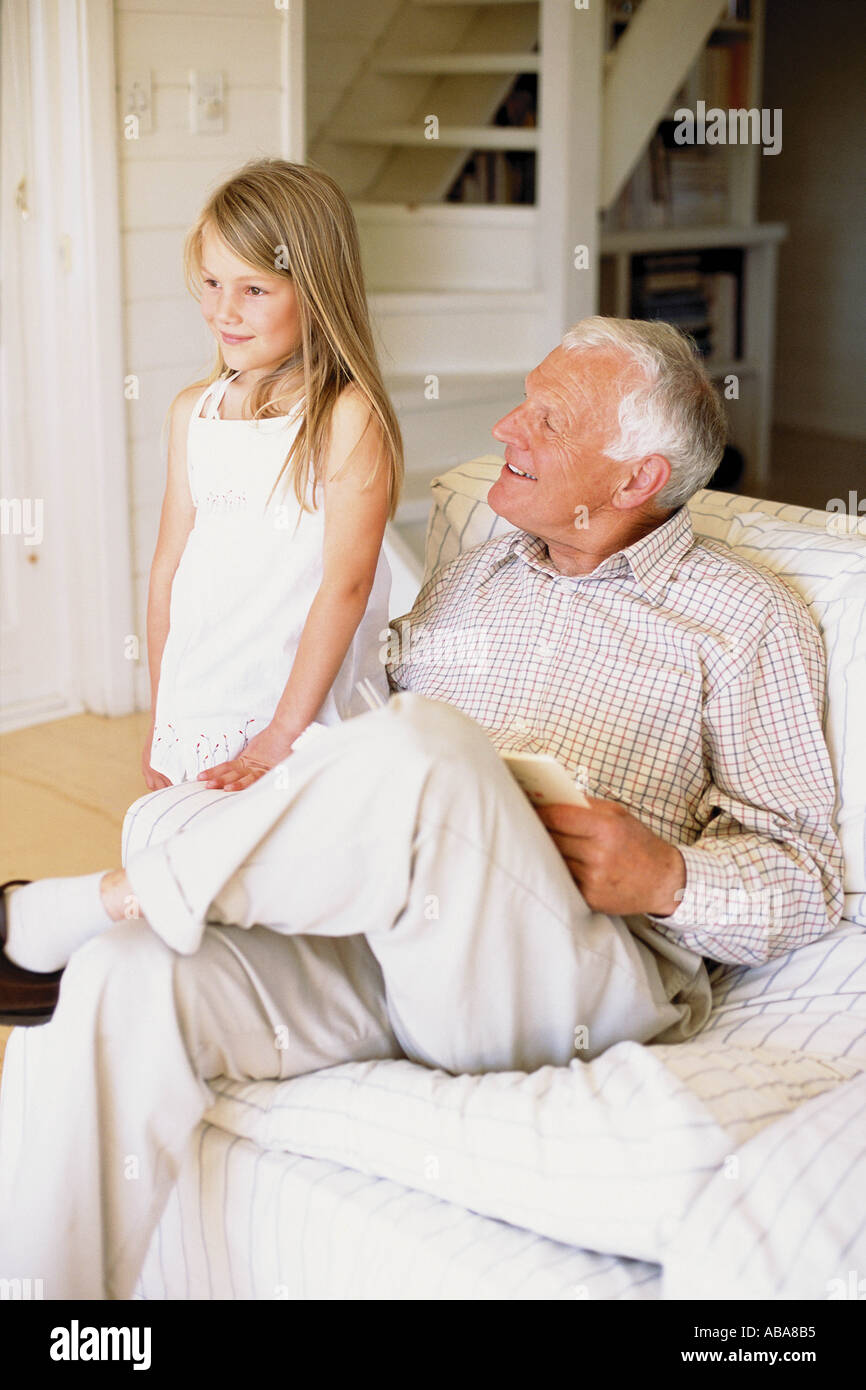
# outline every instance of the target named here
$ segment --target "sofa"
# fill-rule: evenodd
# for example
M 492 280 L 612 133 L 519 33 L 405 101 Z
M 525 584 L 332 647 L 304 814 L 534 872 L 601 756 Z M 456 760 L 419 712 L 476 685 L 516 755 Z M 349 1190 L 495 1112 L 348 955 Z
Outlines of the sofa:
M 720 965 L 712 971 L 713 1011 L 703 1031 L 682 1045 L 620 1043 L 593 1060 L 529 1072 L 453 1075 L 403 1060 L 350 1063 L 286 1081 L 213 1081 L 214 1096 L 151 1244 L 135 1295 L 143 1299 L 827 1299 L 857 1297 L 858 1272 L 866 1265 L 866 535 L 839 515 L 702 490 L 689 505 L 697 534 L 714 537 L 777 574 L 804 597 L 821 631 L 829 660 L 825 731 L 839 787 L 835 818 L 845 857 L 845 916 L 822 940 L 756 967 Z M 426 550 L 426 573 L 509 527 L 485 505 L 502 460 L 485 455 L 435 479 Z M 124 827 L 124 860 L 159 834 L 144 797 L 130 809 Z M 407 551 L 398 543 L 390 549 L 403 595 L 419 582 Z

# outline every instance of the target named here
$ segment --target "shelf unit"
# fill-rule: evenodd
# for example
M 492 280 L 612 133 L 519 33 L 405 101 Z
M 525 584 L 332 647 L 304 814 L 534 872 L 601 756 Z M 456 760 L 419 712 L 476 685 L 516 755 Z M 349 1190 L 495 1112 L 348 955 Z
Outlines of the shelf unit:
M 742 451 L 746 462 L 743 490 L 762 485 L 767 477 L 772 406 L 772 368 L 774 349 L 775 294 L 778 244 L 786 236 L 783 224 L 756 224 L 751 227 L 696 227 L 613 233 L 601 236 L 602 269 L 600 313 L 632 318 L 632 258 L 650 253 L 702 251 L 719 247 L 743 248 L 743 279 L 742 354 L 736 359 L 707 358 L 706 366 L 725 395 L 726 380 L 736 376 L 736 398 L 724 399 L 729 424 L 730 442 Z
M 649 147 L 657 128 L 680 107 L 691 108 L 698 98 L 729 109 L 728 101 L 713 101 L 713 92 L 702 92 L 700 72 L 710 72 L 702 55 L 685 80 L 657 111 L 658 119 L 647 131 L 643 148 L 626 181 L 609 196 L 602 218 L 599 312 L 626 317 L 636 316 L 635 258 L 653 255 L 704 254 L 723 247 L 742 250 L 740 301 L 741 352 L 736 358 L 707 356 L 706 366 L 722 390 L 729 426 L 730 442 L 742 451 L 745 460 L 744 491 L 759 490 L 768 478 L 774 348 L 775 295 L 778 245 L 787 233 L 783 224 L 761 224 L 756 221 L 757 184 L 761 147 L 754 145 L 718 147 L 713 153 L 726 178 L 726 216 L 705 226 L 678 220 L 681 210 L 672 197 L 668 204 L 631 203 L 631 211 L 657 225 L 620 225 L 629 206 L 622 192 L 624 186 L 649 188 Z M 724 14 L 720 4 L 703 50 L 736 45 L 741 91 L 735 105 L 761 109 L 760 76 L 763 57 L 764 0 L 752 0 L 748 19 Z M 627 13 L 621 4 L 607 4 L 605 69 L 609 77 L 618 59 L 615 43 L 640 16 L 640 4 Z

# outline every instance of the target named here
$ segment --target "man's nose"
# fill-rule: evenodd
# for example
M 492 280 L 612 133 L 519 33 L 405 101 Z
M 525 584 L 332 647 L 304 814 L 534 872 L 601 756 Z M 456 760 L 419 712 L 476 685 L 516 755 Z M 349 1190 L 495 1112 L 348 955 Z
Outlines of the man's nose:
M 510 411 L 495 424 L 492 430 L 494 438 L 503 443 L 518 443 L 523 433 L 521 425 L 523 406 L 519 405 Z

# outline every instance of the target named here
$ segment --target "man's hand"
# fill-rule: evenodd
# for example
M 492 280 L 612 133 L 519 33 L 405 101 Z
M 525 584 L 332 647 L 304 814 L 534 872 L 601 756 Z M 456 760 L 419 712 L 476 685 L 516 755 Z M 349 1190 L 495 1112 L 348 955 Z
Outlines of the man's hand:
M 619 915 L 640 914 L 667 916 L 674 912 L 686 883 L 685 863 L 678 849 L 654 834 L 620 804 L 590 797 L 590 807 L 557 805 L 535 808 L 562 855 L 587 904 L 592 910 Z

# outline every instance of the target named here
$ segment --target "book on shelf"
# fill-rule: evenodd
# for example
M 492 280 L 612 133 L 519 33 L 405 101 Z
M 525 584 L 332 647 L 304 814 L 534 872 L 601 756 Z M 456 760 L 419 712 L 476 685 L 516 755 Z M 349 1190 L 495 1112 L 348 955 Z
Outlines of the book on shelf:
M 529 205 L 535 202 L 535 152 L 493 151 L 474 151 L 467 160 L 446 194 L 444 201 L 467 204 Z
M 750 45 L 743 35 L 722 35 L 718 41 L 712 40 L 703 48 L 671 105 L 671 110 L 683 107 L 695 111 L 698 100 L 703 100 L 707 108 L 735 109 L 748 106 L 749 71 L 751 54 Z
M 752 52 L 747 33 L 718 30 L 701 51 L 615 203 L 604 213 L 603 230 L 610 231 L 725 224 L 731 219 L 734 187 L 742 148 L 701 143 L 679 144 L 675 136 L 682 122 L 674 119 L 676 111 L 698 111 L 698 101 L 705 102 L 705 109 L 748 109 Z M 628 17 L 620 5 L 611 12 L 621 29 Z M 731 14 L 732 18 L 749 19 L 747 5 L 743 13 Z
M 603 215 L 603 231 L 610 231 L 721 224 L 728 221 L 730 208 L 729 163 L 725 147 L 703 146 L 676 146 L 673 141 L 674 121 L 663 121 L 659 127 L 616 201 Z
M 469 155 L 445 195 L 445 201 L 474 204 L 529 205 L 535 203 L 536 161 L 535 151 L 491 150 L 474 150 Z M 533 128 L 537 125 L 538 91 L 537 74 L 530 73 L 517 76 L 493 116 L 491 126 L 502 128 Z
M 739 282 L 737 276 L 730 272 L 720 271 L 709 277 L 709 289 L 708 306 L 713 359 L 717 361 L 732 361 L 739 357 L 738 305 L 739 293 Z
M 633 256 L 631 263 L 631 313 L 633 317 L 660 320 L 674 324 L 693 338 L 701 355 L 711 362 L 729 362 L 740 358 L 742 342 L 742 252 L 739 247 L 667 253 L 650 253 Z

